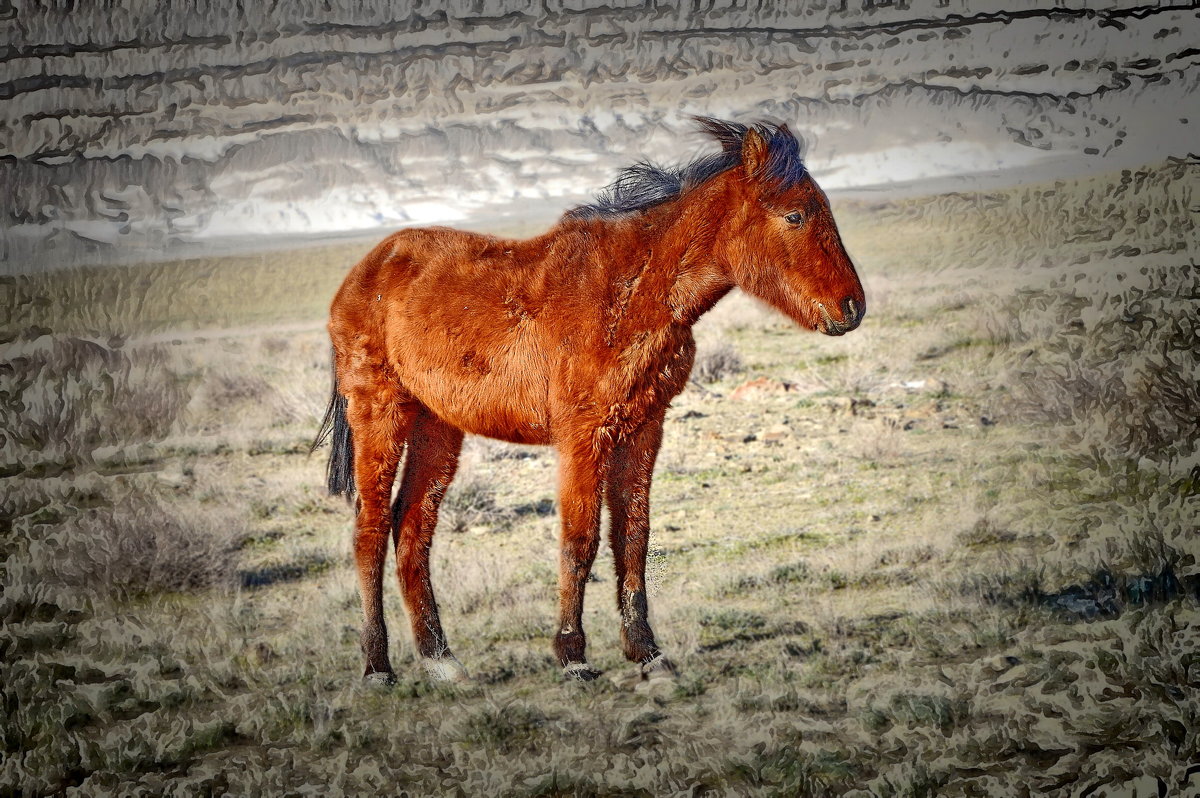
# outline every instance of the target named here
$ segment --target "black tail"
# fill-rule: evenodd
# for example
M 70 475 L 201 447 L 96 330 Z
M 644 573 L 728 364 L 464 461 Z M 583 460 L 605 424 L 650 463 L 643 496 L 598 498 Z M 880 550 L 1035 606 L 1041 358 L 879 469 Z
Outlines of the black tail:
M 355 490 L 353 467 L 353 447 L 352 434 L 346 419 L 347 398 L 339 393 L 336 374 L 334 373 L 331 397 L 319 430 L 310 450 L 314 451 L 332 435 L 331 450 L 327 470 L 327 486 L 330 494 L 351 497 Z

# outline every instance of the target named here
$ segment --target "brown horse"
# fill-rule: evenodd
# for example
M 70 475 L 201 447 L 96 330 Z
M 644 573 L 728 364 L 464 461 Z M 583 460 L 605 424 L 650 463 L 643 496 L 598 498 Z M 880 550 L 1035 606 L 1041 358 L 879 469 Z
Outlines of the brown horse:
M 403 230 L 388 237 L 350 272 L 332 303 L 329 327 L 334 351 L 334 389 L 318 443 L 333 433 L 328 486 L 334 494 L 358 494 L 355 551 L 364 617 L 361 637 L 367 679 L 392 682 L 381 587 L 389 535 L 394 539 L 400 583 L 419 653 L 431 678 L 456 680 L 466 674 L 446 643 L 430 579 L 429 554 L 440 502 L 455 474 L 464 432 L 517 443 L 555 445 L 560 455 L 560 616 L 552 647 L 567 675 L 584 680 L 599 675 L 587 664 L 581 619 L 585 585 L 600 541 L 601 500 L 609 506 L 623 655 L 641 667 L 643 677 L 673 673 L 648 624 L 645 574 L 652 475 L 669 401 L 685 387 L 695 354 L 691 325 L 736 285 L 809 328 L 834 336 L 856 328 L 866 311 L 863 289 L 840 238 L 826 198 L 802 164 L 798 142 L 785 126 L 762 123 L 750 127 L 706 118 L 696 119 L 723 149 L 670 171 L 643 164 L 629 168 L 591 205 L 575 208 L 542 236 L 522 241 L 439 228 Z M 404 451 L 408 451 L 397 499 L 388 512 L 393 485 Z

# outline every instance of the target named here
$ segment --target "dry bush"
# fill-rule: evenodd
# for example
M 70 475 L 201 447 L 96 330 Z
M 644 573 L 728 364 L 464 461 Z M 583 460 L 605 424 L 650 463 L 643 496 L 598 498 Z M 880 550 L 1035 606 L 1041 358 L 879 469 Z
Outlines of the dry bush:
M 313 386 L 297 379 L 290 364 L 268 364 L 260 361 L 249 360 L 231 364 L 205 365 L 198 370 L 197 387 L 189 408 L 188 425 L 209 434 L 220 434 L 252 443 L 254 434 L 269 428 L 276 429 L 299 424 L 309 428 L 318 425 L 328 390 L 327 373 L 322 375 L 315 396 Z
M 54 557 L 56 574 L 68 584 L 101 593 L 123 596 L 162 592 L 175 592 L 230 585 L 235 571 L 239 533 L 230 518 L 208 511 L 202 514 L 190 514 L 186 521 L 147 493 L 137 493 L 122 499 L 110 507 L 93 508 L 70 517 L 57 534 L 44 538 L 42 545 L 48 547 L 45 554 Z
M 3 457 L 5 471 L 9 476 L 26 472 L 37 475 L 91 465 L 101 447 L 121 447 L 160 439 L 167 434 L 186 402 L 187 385 L 168 368 L 166 351 L 160 347 L 115 349 L 90 339 L 44 335 L 8 345 L 0 371 L 0 416 L 4 420 Z
M 505 601 L 517 586 L 513 582 L 513 573 L 516 563 L 490 552 L 472 552 L 471 556 L 444 556 L 438 550 L 435 570 L 439 604 L 451 613 L 467 614 L 472 612 L 492 610 L 498 602 Z
M 227 525 L 205 516 L 191 516 L 186 522 L 159 502 L 147 481 L 119 475 L 153 468 L 158 459 L 152 444 L 170 433 L 186 402 L 186 383 L 172 371 L 167 353 L 162 347 L 119 348 L 86 339 L 45 335 L 12 345 L 0 374 L 0 401 L 5 423 L 4 458 L 11 480 L 3 507 L 15 539 L 13 569 L 31 568 L 44 579 L 105 594 L 202 588 L 224 582 L 233 571 L 233 536 Z
M 484 472 L 484 463 L 496 448 L 492 443 L 472 438 L 464 450 L 457 475 L 448 489 L 440 507 L 439 522 L 442 528 L 459 534 L 477 527 L 504 528 L 516 518 L 512 508 L 498 505 L 496 490 L 491 479 Z
M 848 448 L 851 454 L 860 459 L 877 463 L 891 463 L 902 457 L 908 447 L 901 421 L 894 417 L 884 416 L 879 418 L 865 419 L 854 419 L 850 422 L 853 433 L 850 439 Z
M 727 338 L 721 338 L 715 342 L 702 344 L 698 348 L 692 374 L 702 384 L 711 384 L 742 373 L 744 369 L 742 358 L 732 343 Z
M 260 376 L 227 372 L 213 375 L 205 387 L 205 396 L 210 406 L 215 409 L 224 409 L 237 404 L 251 401 L 261 402 L 273 393 L 273 388 Z
M 1082 273 L 1072 281 L 1023 292 L 1011 303 L 1006 334 L 1010 346 L 1013 411 L 1049 430 L 1052 445 L 1041 448 L 1049 490 L 1039 491 L 1037 499 L 1053 524 L 1055 544 L 1085 568 L 1152 569 L 1164 559 L 1189 573 L 1196 568 L 1194 503 L 1200 441 L 1200 360 L 1200 310 L 1194 297 L 1200 296 L 1200 274 L 1194 266 L 1144 264 L 1137 274 Z M 1161 549 L 1151 556 L 1140 543 L 1152 538 L 1162 541 Z
M 291 339 L 284 337 L 279 337 L 273 336 L 264 338 L 260 342 L 260 349 L 266 354 L 275 357 L 282 355 L 288 351 L 291 345 Z
M 1200 387 L 1197 354 L 1200 349 L 1200 305 L 1183 297 L 1200 297 L 1200 270 L 1188 266 L 1151 271 L 1115 285 L 1101 276 L 1077 283 L 1071 291 L 1035 290 L 1020 296 L 1014 317 L 1015 339 L 1034 342 L 1015 374 L 1015 397 L 1027 416 L 1069 428 L 1075 444 L 1082 448 L 1099 447 L 1110 457 L 1163 459 L 1194 454 L 1200 435 Z M 1039 328 L 1048 324 L 1055 330 L 1040 341 Z
M 872 327 L 854 332 L 857 349 L 839 352 L 845 345 L 840 341 L 822 342 L 830 354 L 822 354 L 806 365 L 802 373 L 803 380 L 830 394 L 842 396 L 859 396 L 877 391 L 885 381 L 888 353 L 878 345 L 880 334 Z
M 1069 247 L 1052 250 L 1060 267 L 1022 288 L 990 318 L 991 338 L 1006 345 L 1008 401 L 1004 410 L 1040 428 L 1033 468 L 1023 475 L 1024 495 L 1008 513 L 1025 522 L 1013 528 L 1045 543 L 1055 554 L 1055 581 L 1062 583 L 1102 569 L 1126 578 L 1168 570 L 1183 576 L 1200 573 L 1196 544 L 1196 488 L 1200 475 L 1200 322 L 1200 271 L 1181 254 L 1195 251 L 1197 240 L 1187 209 L 1196 206 L 1196 164 L 1180 162 L 1158 170 L 1123 173 L 1120 182 L 1097 193 L 1111 202 L 1079 202 L 1055 212 L 1076 230 Z M 1038 199 L 1047 208 L 1069 195 Z

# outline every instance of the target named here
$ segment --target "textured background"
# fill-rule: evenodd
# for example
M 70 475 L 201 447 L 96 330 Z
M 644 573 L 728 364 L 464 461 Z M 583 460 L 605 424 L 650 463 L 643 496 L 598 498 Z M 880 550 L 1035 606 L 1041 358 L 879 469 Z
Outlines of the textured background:
M 1194 6 L 1121 3 L 1106 11 L 1023 2 L 967 4 L 951 0 L 654 4 L 617 1 L 595 10 L 580 1 L 547 0 L 536 14 L 510 10 L 522 4 L 487 2 L 388 4 L 333 0 L 261 3 L 209 0 L 185 4 L 0 0 L 0 255 L 9 274 L 94 260 L 117 263 L 200 249 L 239 250 L 349 230 L 434 222 L 510 228 L 513 216 L 540 226 L 608 181 L 616 168 L 642 156 L 667 161 L 689 157 L 701 146 L 686 115 L 702 113 L 745 120 L 765 116 L 788 121 L 809 140 L 812 169 L 827 187 L 844 189 L 943 178 L 968 187 L 1139 165 L 1195 151 L 1189 116 L 1200 71 L 1200 26 Z

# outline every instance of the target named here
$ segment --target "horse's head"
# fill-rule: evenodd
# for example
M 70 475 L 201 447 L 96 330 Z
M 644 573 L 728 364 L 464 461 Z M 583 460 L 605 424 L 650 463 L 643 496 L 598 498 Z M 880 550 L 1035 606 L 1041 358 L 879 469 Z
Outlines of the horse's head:
M 725 173 L 726 191 L 730 202 L 726 225 L 719 235 L 716 253 L 734 283 L 785 313 L 802 326 L 831 335 L 840 335 L 857 327 L 866 312 L 865 294 L 852 262 L 844 248 L 827 199 L 801 161 L 799 143 L 785 126 L 761 125 L 750 127 L 700 118 L 701 124 L 722 143 L 726 156 L 740 155 L 739 163 Z

